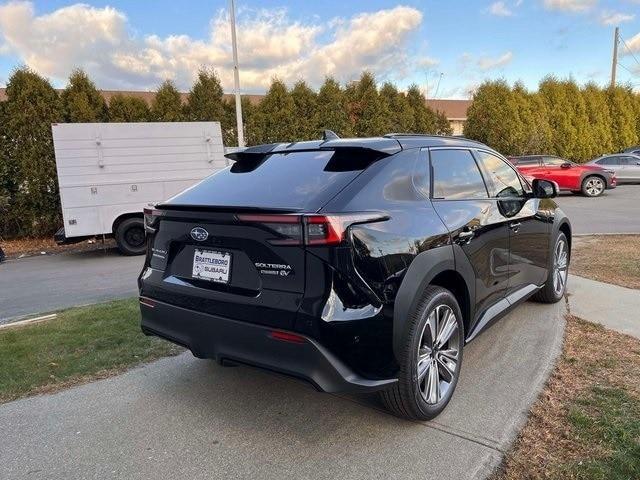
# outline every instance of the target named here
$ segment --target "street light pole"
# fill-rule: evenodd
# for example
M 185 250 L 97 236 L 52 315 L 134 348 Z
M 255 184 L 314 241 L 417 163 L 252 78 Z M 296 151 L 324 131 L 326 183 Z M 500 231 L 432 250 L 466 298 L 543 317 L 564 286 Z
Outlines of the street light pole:
M 236 113 L 237 131 L 238 147 L 245 147 L 242 115 L 242 111 L 239 82 L 239 73 L 236 34 L 235 19 L 235 4 L 234 0 L 230 0 L 230 18 L 233 54 L 234 70 L 234 83 L 235 97 Z

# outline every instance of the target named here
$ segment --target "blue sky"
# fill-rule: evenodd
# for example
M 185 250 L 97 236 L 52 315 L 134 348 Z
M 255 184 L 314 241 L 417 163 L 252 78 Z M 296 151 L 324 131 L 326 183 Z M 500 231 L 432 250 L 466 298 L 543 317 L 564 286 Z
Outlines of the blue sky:
M 416 82 L 432 97 L 436 94 L 437 79 L 441 78 L 437 98 L 464 98 L 484 79 L 522 80 L 530 88 L 535 88 L 540 79 L 549 74 L 605 84 L 610 76 L 613 27 L 619 25 L 626 45 L 621 45 L 619 80 L 640 89 L 640 0 L 524 0 L 447 2 L 437 1 L 361 1 L 327 0 L 320 2 L 284 0 L 237 0 L 242 91 L 261 93 L 274 75 L 290 84 L 303 77 L 316 87 L 328 73 L 345 82 L 357 77 L 363 69 L 372 70 L 380 81 L 391 80 L 403 88 Z M 179 2 L 161 0 L 68 2 L 59 0 L 0 2 L 0 84 L 4 84 L 15 67 L 24 63 L 51 79 L 56 86 L 63 86 L 70 71 L 76 66 L 85 69 L 102 89 L 153 89 L 165 78 L 173 78 L 181 89 L 188 89 L 194 74 L 200 65 L 213 66 L 219 73 L 227 91 L 232 87 L 226 0 L 196 0 Z

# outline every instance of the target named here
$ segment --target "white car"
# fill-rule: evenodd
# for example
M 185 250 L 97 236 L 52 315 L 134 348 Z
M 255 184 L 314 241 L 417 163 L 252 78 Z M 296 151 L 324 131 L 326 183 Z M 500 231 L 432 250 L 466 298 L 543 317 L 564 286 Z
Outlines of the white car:
M 632 153 L 622 153 L 616 154 L 605 155 L 588 162 L 588 164 L 594 164 L 615 171 L 618 180 L 618 184 L 625 183 L 633 183 L 640 182 L 640 156 Z

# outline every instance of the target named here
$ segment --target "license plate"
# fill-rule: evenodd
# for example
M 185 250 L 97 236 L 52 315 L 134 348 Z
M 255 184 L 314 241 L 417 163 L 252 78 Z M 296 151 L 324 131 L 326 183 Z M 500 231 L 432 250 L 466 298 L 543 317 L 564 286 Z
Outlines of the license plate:
M 206 250 L 195 248 L 192 273 L 192 278 L 221 283 L 228 283 L 230 274 L 232 257 L 231 253 L 210 250 Z

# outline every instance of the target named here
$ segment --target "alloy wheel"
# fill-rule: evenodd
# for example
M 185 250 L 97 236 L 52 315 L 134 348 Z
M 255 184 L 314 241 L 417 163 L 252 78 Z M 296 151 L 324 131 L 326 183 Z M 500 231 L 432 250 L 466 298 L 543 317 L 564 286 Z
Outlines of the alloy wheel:
M 589 178 L 585 185 L 585 190 L 589 196 L 597 196 L 601 194 L 604 189 L 604 182 L 599 178 Z
M 451 307 L 443 304 L 435 307 L 429 315 L 420 336 L 417 355 L 417 378 L 418 388 L 424 400 L 429 404 L 434 405 L 439 403 L 445 396 L 458 375 L 459 351 L 459 338 L 460 334 L 456 317 Z
M 565 289 L 568 271 L 568 248 L 566 240 L 563 238 L 559 238 L 556 244 L 554 255 L 553 285 L 556 296 L 559 297 L 563 295 Z

